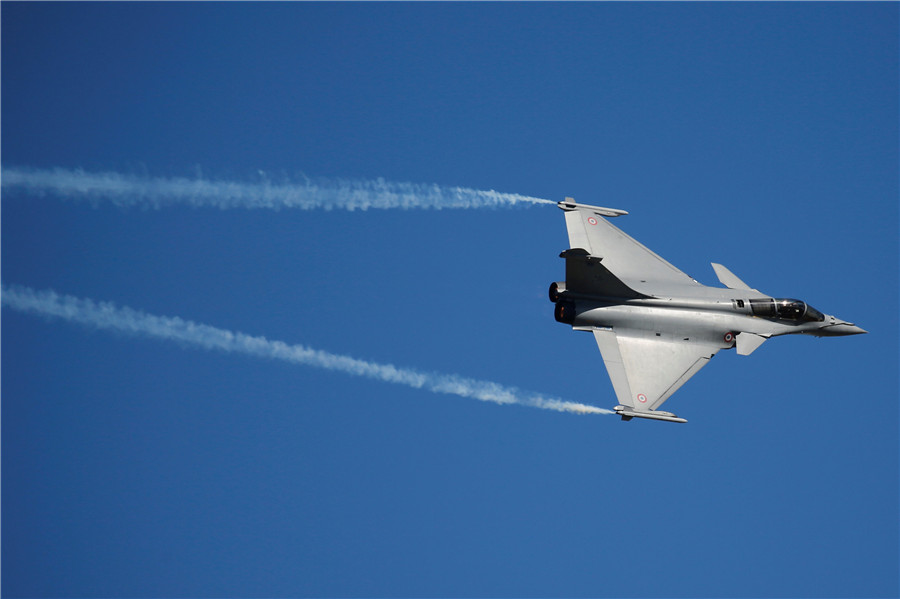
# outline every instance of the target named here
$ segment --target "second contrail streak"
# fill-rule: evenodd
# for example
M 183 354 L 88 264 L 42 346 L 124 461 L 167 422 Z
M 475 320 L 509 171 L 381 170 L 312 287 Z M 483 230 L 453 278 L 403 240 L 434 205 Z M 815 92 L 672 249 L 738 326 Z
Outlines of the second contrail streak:
M 243 182 L 198 178 L 139 176 L 113 172 L 91 173 L 76 169 L 33 169 L 9 167 L 2 170 L 2 188 L 5 193 L 19 193 L 125 206 L 160 208 L 177 205 L 231 209 L 367 210 L 372 209 L 466 209 L 555 203 L 545 199 L 516 194 L 457 187 L 375 180 L 326 179 L 276 183 L 263 179 L 257 182 Z
M 407 386 L 436 393 L 448 394 L 501 404 L 514 404 L 556 411 L 583 414 L 614 414 L 610 411 L 581 403 L 568 401 L 501 385 L 493 382 L 471 379 L 452 374 L 425 373 L 388 364 L 377 363 L 315 349 L 231 331 L 174 317 L 159 316 L 112 304 L 18 286 L 2 286 L 2 304 L 17 310 L 39 314 L 95 327 L 155 338 L 185 342 L 203 348 L 285 361 Z

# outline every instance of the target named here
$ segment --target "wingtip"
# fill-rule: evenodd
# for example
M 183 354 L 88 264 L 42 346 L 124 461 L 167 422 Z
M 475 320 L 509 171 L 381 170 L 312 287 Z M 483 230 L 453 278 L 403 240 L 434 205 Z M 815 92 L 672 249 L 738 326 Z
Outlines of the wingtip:
M 626 421 L 636 418 L 664 421 L 676 423 L 687 423 L 687 420 L 669 412 L 653 410 L 639 410 L 631 409 L 627 406 L 619 405 L 614 408 L 615 413 L 620 416 Z
M 574 199 L 575 198 L 567 197 L 562 201 L 558 201 L 557 206 L 564 211 L 570 211 L 579 209 L 591 211 L 601 216 L 608 217 L 615 217 L 629 214 L 626 210 L 612 208 L 602 207 L 584 204 L 576 203 Z

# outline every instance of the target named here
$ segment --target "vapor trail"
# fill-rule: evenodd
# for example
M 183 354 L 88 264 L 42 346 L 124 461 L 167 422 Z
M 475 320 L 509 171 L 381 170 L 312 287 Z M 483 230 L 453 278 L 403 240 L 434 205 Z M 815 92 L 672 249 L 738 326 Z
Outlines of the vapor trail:
M 117 205 L 159 208 L 176 205 L 225 209 L 299 209 L 303 210 L 432 209 L 464 209 L 554 203 L 548 200 L 516 194 L 424 184 L 389 182 L 382 179 L 368 180 L 327 179 L 296 182 L 274 183 L 264 178 L 255 183 L 180 177 L 165 178 L 131 175 L 113 172 L 89 173 L 84 171 L 60 168 L 46 169 L 30 169 L 9 167 L 2 170 L 2 188 L 5 193 L 25 192 L 31 195 L 48 196 L 94 203 L 107 202 Z
M 451 374 L 424 373 L 415 370 L 367 361 L 324 351 L 227 330 L 174 317 L 157 316 L 126 307 L 119 307 L 109 302 L 99 302 L 15 285 L 2 287 L 2 304 L 20 311 L 40 314 L 103 329 L 111 329 L 137 335 L 184 342 L 208 349 L 285 361 L 407 386 L 432 392 L 449 394 L 501 404 L 515 404 L 562 412 L 585 414 L 614 414 L 610 411 L 584 404 L 544 396 L 491 382 L 466 378 Z

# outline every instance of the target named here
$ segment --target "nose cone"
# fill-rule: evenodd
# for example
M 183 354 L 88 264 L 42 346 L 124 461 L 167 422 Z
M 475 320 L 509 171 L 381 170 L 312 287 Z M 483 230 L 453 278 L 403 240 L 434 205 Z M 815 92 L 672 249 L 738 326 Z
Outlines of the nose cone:
M 833 324 L 827 324 L 818 330 L 817 334 L 820 336 L 841 336 L 861 334 L 867 333 L 867 331 L 851 323 L 832 318 Z
M 831 335 L 851 335 L 868 333 L 867 331 L 855 325 L 848 323 L 843 323 L 826 328 L 826 331 Z

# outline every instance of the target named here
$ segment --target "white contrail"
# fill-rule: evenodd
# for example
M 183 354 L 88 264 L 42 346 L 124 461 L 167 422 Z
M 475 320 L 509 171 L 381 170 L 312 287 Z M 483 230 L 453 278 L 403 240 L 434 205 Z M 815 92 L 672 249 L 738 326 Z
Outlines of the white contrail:
M 105 329 L 111 329 L 133 334 L 184 342 L 208 349 L 239 353 L 311 366 L 408 386 L 433 392 L 451 394 L 501 404 L 515 404 L 563 412 L 583 414 L 613 414 L 614 412 L 588 405 L 545 396 L 490 382 L 466 378 L 450 374 L 425 373 L 388 364 L 380 364 L 324 351 L 227 330 L 174 317 L 157 316 L 126 307 L 118 307 L 111 303 L 94 301 L 20 286 L 2 286 L 2 304 L 21 311 L 35 313 Z
M 306 180 L 302 182 L 273 183 L 265 179 L 255 183 L 193 178 L 165 178 L 131 175 L 113 172 L 92 173 L 64 168 L 34 169 L 9 167 L 2 169 L 2 188 L 5 193 L 26 193 L 33 196 L 50 196 L 94 203 L 109 202 L 116 205 L 159 208 L 174 205 L 215 208 L 328 210 L 407 209 L 459 209 L 541 204 L 554 204 L 549 200 L 516 194 L 423 184 L 390 182 L 380 179 L 367 181 L 338 179 Z

